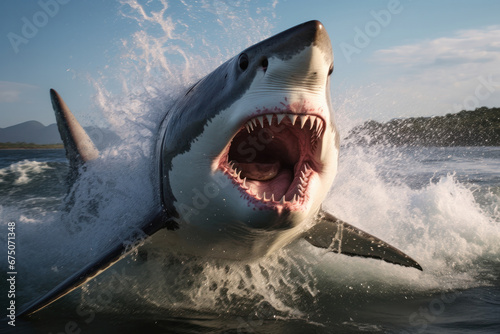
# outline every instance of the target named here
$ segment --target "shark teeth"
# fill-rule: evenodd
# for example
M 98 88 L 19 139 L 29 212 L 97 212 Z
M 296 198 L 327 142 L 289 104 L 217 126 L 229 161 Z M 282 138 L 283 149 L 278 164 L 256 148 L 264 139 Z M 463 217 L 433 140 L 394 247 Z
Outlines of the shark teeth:
M 267 116 L 266 114 L 266 119 L 268 120 L 268 124 L 271 125 L 272 125 L 273 116 L 272 114 L 268 114 Z
M 304 163 L 303 167 L 300 173 L 302 175 L 299 178 L 300 182 L 297 186 L 297 192 L 301 195 L 299 196 L 304 197 L 306 194 L 311 174 L 312 174 L 313 170 L 309 164 L 308 163 Z
M 312 177 L 316 171 L 317 167 L 313 169 L 310 165 L 317 165 L 311 160 L 311 155 L 301 158 L 295 162 L 297 164 L 292 171 L 293 175 L 293 180 L 283 195 L 283 189 L 281 189 L 279 194 L 273 192 L 273 187 L 258 183 L 261 182 L 267 182 L 267 180 L 255 180 L 245 174 L 244 169 L 249 167 L 241 165 L 235 160 L 222 162 L 221 168 L 230 178 L 234 184 L 238 186 L 241 193 L 250 202 L 260 205 L 264 205 L 268 207 L 274 207 L 280 210 L 285 207 L 297 209 L 305 203 L 310 194 L 309 184 Z M 243 126 L 243 130 L 251 134 L 255 131 L 257 131 L 271 127 L 285 126 L 289 128 L 293 126 L 295 134 L 299 131 L 303 132 L 303 139 L 310 138 L 309 152 L 313 155 L 321 140 L 326 124 L 323 118 L 319 115 L 299 114 L 289 113 L 278 113 L 260 114 L 246 121 Z M 270 131 L 276 131 L 276 127 Z M 225 158 L 229 158 L 228 154 Z
M 299 117 L 301 118 L 300 119 L 301 129 L 304 128 L 305 123 L 306 123 L 309 118 L 309 116 L 303 115 Z
M 259 123 L 261 127 L 264 127 L 264 122 L 263 118 L 264 118 L 263 116 L 260 116 L 255 118 L 258 122 L 258 125 Z
M 278 199 L 274 193 L 265 192 L 259 193 L 252 184 L 248 185 L 247 177 L 241 178 L 242 170 L 238 168 L 238 163 L 234 161 L 229 161 L 225 170 L 246 194 L 259 201 L 272 205 L 298 205 L 302 204 L 306 196 L 310 178 L 314 171 L 312 167 L 306 162 L 303 164 L 298 177 L 299 182 L 296 186 L 292 197 L 287 199 L 287 197 L 292 195 L 284 195 Z
M 281 124 L 286 117 L 293 126 L 297 125 L 302 129 L 306 129 L 314 131 L 312 137 L 316 142 L 321 137 L 324 127 L 324 121 L 321 117 L 314 115 L 300 114 L 284 113 L 279 114 L 272 114 L 260 115 L 253 118 L 247 121 L 244 125 L 249 134 L 259 128 L 264 128 L 266 125 L 266 119 L 267 121 L 267 125 L 270 126 L 274 123 L 277 125 Z M 307 127 L 306 124 L 310 124 Z

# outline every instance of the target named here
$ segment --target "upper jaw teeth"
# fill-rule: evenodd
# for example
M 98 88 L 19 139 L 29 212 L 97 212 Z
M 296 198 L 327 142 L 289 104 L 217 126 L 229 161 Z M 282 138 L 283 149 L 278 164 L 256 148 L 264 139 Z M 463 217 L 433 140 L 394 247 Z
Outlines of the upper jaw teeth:
M 305 128 L 310 130 L 314 130 L 315 136 L 319 137 L 324 129 L 324 122 L 322 118 L 314 115 L 300 114 L 283 113 L 281 114 L 272 114 L 260 115 L 253 118 L 247 121 L 244 125 L 248 132 L 250 133 L 259 127 L 263 128 L 266 126 L 270 126 L 274 124 L 279 125 L 286 117 L 295 127 L 295 124 L 300 125 L 301 129 Z M 310 124 L 307 127 L 306 124 Z
M 247 195 L 251 201 L 257 201 L 266 203 L 266 205 L 277 206 L 290 205 L 301 205 L 305 202 L 307 195 L 307 191 L 310 178 L 314 173 L 312 166 L 302 161 L 299 171 L 295 171 L 295 180 L 292 188 L 286 191 L 287 195 L 280 190 L 278 194 L 268 187 L 261 187 L 257 182 L 265 182 L 274 178 L 277 174 L 279 170 L 272 161 L 253 163 L 259 165 L 249 169 L 244 162 L 230 161 L 226 160 L 225 171 L 240 187 L 243 193 Z M 272 126 L 271 132 L 279 132 L 276 127 L 285 124 L 288 128 L 293 127 L 296 133 L 300 128 L 305 132 L 304 136 L 310 139 L 309 153 L 312 154 L 316 149 L 323 133 L 325 129 L 325 122 L 322 117 L 314 115 L 286 113 L 272 113 L 259 115 L 247 120 L 244 126 L 249 133 L 259 129 L 263 129 Z M 263 192 L 262 188 L 266 188 L 267 192 Z

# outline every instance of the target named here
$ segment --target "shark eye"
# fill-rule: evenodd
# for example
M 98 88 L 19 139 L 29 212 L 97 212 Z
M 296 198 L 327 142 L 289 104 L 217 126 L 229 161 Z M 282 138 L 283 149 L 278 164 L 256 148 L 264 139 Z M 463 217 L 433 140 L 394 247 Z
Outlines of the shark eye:
M 329 69 L 328 76 L 329 76 L 333 73 L 334 67 L 333 63 L 332 63 Z
M 244 53 L 242 53 L 239 57 L 239 61 L 238 59 L 240 69 L 243 71 L 244 71 L 248 68 L 249 62 L 248 56 Z
M 261 63 L 262 69 L 263 67 L 264 72 L 267 71 L 267 70 L 269 63 L 267 58 L 263 58 L 262 62 Z

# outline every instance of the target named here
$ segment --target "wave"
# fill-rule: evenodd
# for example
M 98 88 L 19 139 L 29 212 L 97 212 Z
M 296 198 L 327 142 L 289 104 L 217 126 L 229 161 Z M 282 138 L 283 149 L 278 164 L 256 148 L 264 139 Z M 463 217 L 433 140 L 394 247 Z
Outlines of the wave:
M 458 181 L 454 174 L 428 179 L 426 185 L 416 188 L 400 180 L 388 179 L 380 166 L 395 158 L 374 149 L 351 149 L 343 152 L 339 174 L 324 207 L 339 217 L 393 244 L 417 260 L 425 270 L 421 272 L 371 259 L 355 258 L 326 252 L 301 241 L 256 262 L 244 263 L 194 258 L 168 252 L 145 254 L 137 251 L 80 290 L 73 297 L 80 308 L 119 314 L 132 312 L 139 306 L 145 312 L 166 312 L 170 315 L 217 314 L 236 315 L 257 313 L 257 317 L 272 314 L 287 319 L 305 319 L 316 313 L 319 301 L 329 305 L 381 299 L 403 295 L 411 299 L 423 294 L 452 291 L 494 284 L 500 257 L 500 228 L 497 216 L 486 210 L 493 202 L 477 202 L 474 188 Z M 147 203 L 136 203 L 141 181 L 127 177 L 109 189 L 109 182 L 115 175 L 102 175 L 102 171 L 110 168 L 100 167 L 100 183 L 91 183 L 78 191 L 84 204 L 68 215 L 60 212 L 45 213 L 40 217 L 15 218 L 15 209 L 9 213 L 22 225 L 22 235 L 33 248 L 23 256 L 32 281 L 25 288 L 25 298 L 49 288 L 55 280 L 63 278 L 106 247 L 106 242 L 139 218 L 130 213 L 130 207 L 140 208 Z M 92 213 L 92 201 L 97 198 L 104 204 Z M 68 225 L 61 222 L 77 218 L 78 225 Z M 38 253 L 38 248 L 53 255 L 48 259 Z M 491 193 L 491 200 L 500 201 L 499 196 Z M 412 159 L 404 155 L 397 155 L 398 159 Z M 125 171 L 129 167 L 117 162 Z M 88 220 L 83 225 L 81 216 Z
M 459 182 L 451 165 L 449 173 L 439 177 L 431 177 L 427 179 L 427 184 L 417 188 L 411 186 L 405 182 L 405 177 L 420 169 L 425 170 L 426 166 L 416 164 L 412 157 L 404 154 L 402 150 L 392 155 L 387 155 L 387 150 L 354 148 L 345 151 L 341 157 L 341 167 L 326 206 L 339 217 L 383 239 L 405 251 L 417 260 L 424 268 L 424 273 L 414 273 L 404 270 L 405 274 L 398 278 L 398 282 L 426 289 L 464 288 L 482 284 L 483 266 L 485 262 L 499 263 L 500 247 L 498 241 L 500 237 L 500 225 L 497 217 L 491 209 L 500 199 L 497 194 L 493 193 L 487 188 L 482 189 L 490 195 L 481 202 L 474 196 L 477 186 Z M 388 178 L 385 170 L 382 166 L 394 166 L 394 159 L 406 160 L 414 166 L 407 172 L 401 170 L 400 179 Z M 392 281 L 386 274 L 394 275 L 393 270 L 401 271 L 400 267 L 378 273 L 383 280 Z M 420 183 L 425 183 L 426 173 Z M 359 261 L 352 259 L 345 259 L 341 261 Z M 373 263 L 368 265 L 378 266 L 381 264 Z M 356 274 L 351 278 L 356 280 Z
M 10 182 L 13 185 L 23 185 L 28 183 L 32 180 L 35 175 L 43 173 L 45 171 L 53 168 L 46 162 L 32 161 L 28 160 L 24 160 L 12 164 L 8 167 L 0 169 L 0 183 L 6 183 Z
M 27 159 L 11 164 L 7 167 L 0 169 L 0 203 L 5 206 L 14 206 L 23 211 L 41 212 L 39 210 L 55 210 L 59 207 L 66 188 L 66 177 L 68 164 L 61 162 L 28 160 Z

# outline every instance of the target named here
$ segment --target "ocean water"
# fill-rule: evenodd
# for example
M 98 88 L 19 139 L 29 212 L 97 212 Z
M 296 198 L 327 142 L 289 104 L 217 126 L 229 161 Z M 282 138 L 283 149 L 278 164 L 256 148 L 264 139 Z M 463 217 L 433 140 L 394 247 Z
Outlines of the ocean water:
M 413 148 L 351 147 L 342 151 L 339 174 L 326 204 L 327 209 L 339 217 L 388 241 L 414 257 L 424 268 L 423 272 L 378 261 L 326 253 L 300 241 L 261 261 L 247 264 L 195 259 L 173 254 L 160 254 L 144 261 L 139 253 L 133 253 L 91 282 L 28 319 L 16 319 L 16 329 L 5 327 L 6 333 L 60 333 L 73 326 L 85 333 L 183 333 L 213 332 L 300 333 L 367 332 L 398 333 L 495 333 L 500 331 L 500 147 Z M 107 202 L 111 206 L 98 209 L 96 221 L 88 220 L 87 225 L 76 231 L 62 219 L 69 219 L 59 207 L 66 191 L 64 176 L 68 168 L 63 150 L 0 151 L 0 208 L 1 228 L 7 231 L 7 222 L 16 222 L 17 262 L 17 303 L 21 304 L 41 294 L 95 254 L 94 249 L 104 248 L 116 221 L 106 215 L 124 216 L 117 203 Z M 6 233 L 2 233 L 2 243 L 6 243 Z M 2 271 L 7 272 L 6 264 L 2 262 Z M 104 181 L 99 191 L 107 189 Z
M 422 265 L 424 272 L 379 261 L 329 254 L 300 240 L 265 259 L 251 263 L 232 263 L 206 259 L 200 260 L 177 254 L 154 254 L 146 259 L 136 251 L 84 286 L 27 319 L 17 319 L 15 328 L 0 322 L 0 333 L 281 333 L 496 333 L 500 332 L 500 147 L 417 148 L 361 147 L 345 145 L 341 152 L 339 172 L 324 207 L 340 218 L 373 234 L 403 250 Z M 91 165 L 70 192 L 76 204 L 69 212 L 61 205 L 67 192 L 66 175 L 68 166 L 63 150 L 0 150 L 0 244 L 7 244 L 8 223 L 16 223 L 16 303 L 18 307 L 49 290 L 79 268 L 91 261 L 116 241 L 127 242 L 126 237 L 159 200 L 152 195 L 155 180 L 151 165 L 156 126 L 176 95 L 200 77 L 247 46 L 269 36 L 273 17 L 272 4 L 258 10 L 249 2 L 214 1 L 197 8 L 186 3 L 139 1 L 125 1 L 116 18 L 137 23 L 137 31 L 124 42 L 120 63 L 110 64 L 101 77 L 91 78 L 100 115 L 88 115 L 99 123 L 104 122 L 121 140 L 107 143 L 99 133 L 90 134 L 101 151 L 102 159 Z M 343 135 L 356 121 L 349 118 L 350 98 L 334 95 L 334 107 Z M 211 30 L 192 32 L 193 21 L 218 22 Z M 7 262 L 2 260 L 0 290 L 6 291 Z M 117 83 L 122 92 L 110 91 Z
M 414 257 L 424 268 L 423 272 L 374 260 L 331 254 L 299 241 L 269 257 L 253 263 L 231 263 L 213 260 L 199 260 L 176 254 L 159 254 L 145 260 L 136 251 L 89 283 L 28 319 L 17 319 L 15 328 L 3 327 L 5 333 L 60 333 L 73 326 L 85 333 L 132 333 L 136 332 L 169 333 L 227 332 L 288 333 L 378 332 L 387 333 L 495 333 L 500 331 L 500 147 L 413 148 L 351 147 L 342 151 L 339 175 L 325 204 L 327 209 L 345 220 L 388 241 Z M 17 264 L 16 302 L 20 305 L 41 294 L 104 248 L 114 233 L 125 210 L 104 196 L 107 206 L 87 211 L 86 225 L 77 230 L 64 219 L 71 219 L 59 206 L 66 192 L 64 176 L 68 168 L 63 150 L 0 150 L 0 227 L 7 232 L 7 222 L 16 222 Z M 102 177 L 99 192 L 111 188 Z M 6 233 L 1 232 L 2 243 L 6 243 Z M 1 271 L 8 272 L 4 261 Z M 125 176 L 120 183 L 131 181 Z

